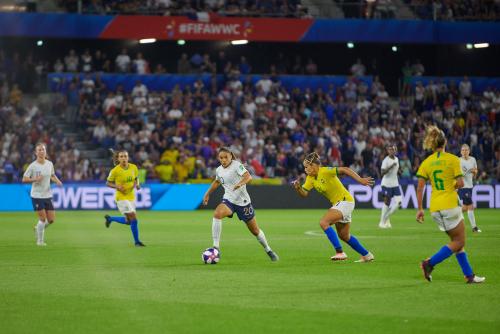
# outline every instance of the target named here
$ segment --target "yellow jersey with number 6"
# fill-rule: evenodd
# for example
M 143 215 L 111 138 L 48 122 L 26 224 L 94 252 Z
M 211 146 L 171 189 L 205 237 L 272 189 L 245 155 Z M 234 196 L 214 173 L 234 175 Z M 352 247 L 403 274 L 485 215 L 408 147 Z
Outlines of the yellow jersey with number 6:
M 115 166 L 110 172 L 107 181 L 115 183 L 117 185 L 121 185 L 124 187 L 124 191 L 122 192 L 117 189 L 115 197 L 116 201 L 127 200 L 134 201 L 135 199 L 134 185 L 136 180 L 138 176 L 138 169 L 135 164 L 129 163 L 127 168 L 125 169 L 119 165 Z
M 318 173 L 319 174 L 315 177 L 307 175 L 305 183 L 302 186 L 303 189 L 307 191 L 314 189 L 324 196 L 334 205 L 339 202 L 344 201 L 353 202 L 354 204 L 354 199 L 341 182 L 338 177 L 338 167 L 320 167 Z
M 417 177 L 421 178 L 431 183 L 432 189 L 430 204 L 430 211 L 433 212 L 450 209 L 459 206 L 458 195 L 455 186 L 456 182 L 456 178 L 463 176 L 459 158 L 452 154 L 445 152 L 435 152 L 425 159 L 420 166 L 417 172 Z

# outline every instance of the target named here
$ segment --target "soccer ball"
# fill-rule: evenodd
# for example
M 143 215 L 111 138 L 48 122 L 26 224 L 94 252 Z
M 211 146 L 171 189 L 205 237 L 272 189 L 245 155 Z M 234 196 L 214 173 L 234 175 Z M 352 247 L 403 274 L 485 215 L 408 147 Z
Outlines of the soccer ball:
M 215 248 L 207 248 L 202 254 L 202 259 L 205 264 L 217 264 L 219 261 L 219 251 Z

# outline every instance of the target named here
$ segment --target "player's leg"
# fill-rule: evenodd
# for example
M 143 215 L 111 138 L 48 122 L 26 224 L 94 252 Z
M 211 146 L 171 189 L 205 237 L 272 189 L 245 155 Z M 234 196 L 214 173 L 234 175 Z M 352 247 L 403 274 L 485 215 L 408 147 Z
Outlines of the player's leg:
M 55 216 L 56 218 L 55 210 L 46 210 L 46 228 L 55 222 Z
M 374 260 L 373 254 L 366 249 L 359 241 L 356 237 L 350 234 L 350 222 L 341 222 L 336 223 L 336 228 L 341 240 L 347 243 L 353 249 L 361 255 L 361 259 L 355 262 L 369 262 Z
M 386 220 L 387 212 L 388 212 L 391 201 L 391 198 L 386 188 L 387 187 L 383 187 L 383 196 L 384 202 L 381 211 L 381 215 L 379 224 L 379 228 L 386 228 Z
M 222 224 L 222 219 L 232 215 L 233 211 L 228 205 L 224 203 L 220 203 L 216 208 L 213 215 L 212 226 L 212 230 L 213 246 L 218 249 L 220 248 L 220 243 Z
M 421 266 L 425 277 L 428 281 L 432 281 L 431 271 L 433 271 L 434 267 L 448 258 L 454 253 L 459 251 L 465 246 L 465 235 L 463 217 L 460 206 L 453 209 L 434 212 L 431 214 L 434 221 L 437 223 L 441 230 L 445 231 L 450 236 L 450 242 L 442 247 L 442 248 L 428 259 L 422 261 Z
M 456 244 L 448 246 L 453 249 L 455 253 L 456 258 L 460 266 L 465 278 L 468 283 L 481 283 L 485 281 L 485 277 L 476 276 L 468 260 L 467 254 L 465 251 L 464 246 L 456 251 L 455 248 L 461 245 L 465 245 L 465 225 L 462 219 L 460 224 L 455 228 L 447 232 L 451 240 L 450 244 L 455 243 Z
M 117 223 L 126 225 L 130 225 L 130 222 L 125 215 L 125 212 L 128 212 L 130 208 L 129 201 L 118 201 L 116 202 L 117 206 L 117 209 L 124 215 L 122 216 L 115 216 L 105 215 L 105 226 L 109 228 L 112 222 L 116 222 Z
M 320 226 L 336 251 L 336 255 L 335 255 L 330 258 L 334 261 L 343 260 L 347 260 L 347 255 L 343 251 L 342 244 L 341 246 L 340 240 L 337 234 L 331 225 L 332 225 L 339 221 L 343 219 L 343 215 L 341 211 L 335 208 L 330 208 L 320 220 Z
M 264 233 L 259 227 L 256 221 L 255 216 L 248 221 L 246 223 L 247 227 L 252 234 L 256 237 L 258 241 L 263 247 L 266 252 L 271 259 L 273 261 L 277 261 L 279 260 L 279 256 L 272 250 L 267 241 L 266 237 Z
M 463 196 L 464 194 L 463 203 L 463 207 L 467 213 L 471 227 L 473 232 L 481 232 L 481 231 L 477 226 L 474 213 L 474 207 L 472 199 L 472 189 L 468 188 L 467 189 L 463 189 Z
M 42 208 L 40 208 L 36 211 L 38 218 L 38 222 L 36 226 L 37 244 L 39 246 L 45 246 L 44 236 L 46 224 L 47 217 L 46 210 Z
M 140 247 L 144 247 L 145 245 L 141 242 L 139 238 L 138 221 L 136 213 L 134 207 L 134 211 L 126 212 L 124 213 L 128 222 L 129 222 L 131 230 L 134 240 L 135 246 Z

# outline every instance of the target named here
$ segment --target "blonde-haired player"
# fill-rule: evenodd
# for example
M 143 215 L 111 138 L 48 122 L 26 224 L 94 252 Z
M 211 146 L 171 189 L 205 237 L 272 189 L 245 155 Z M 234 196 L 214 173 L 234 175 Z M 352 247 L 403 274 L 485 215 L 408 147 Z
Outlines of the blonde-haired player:
M 125 217 L 117 216 L 113 217 L 108 215 L 105 216 L 105 224 L 108 229 L 113 221 L 121 224 L 130 225 L 136 248 L 146 246 L 139 240 L 138 222 L 136 214 L 135 203 L 135 189 L 139 190 L 140 186 L 138 178 L 138 169 L 136 165 L 129 162 L 128 152 L 125 150 L 112 151 L 114 167 L 109 174 L 106 185 L 109 187 L 116 189 L 115 199 L 117 204 L 118 209 Z
M 38 143 L 35 147 L 36 160 L 29 165 L 24 174 L 22 180 L 23 183 L 32 183 L 31 193 L 30 193 L 34 210 L 37 212 L 38 218 L 38 223 L 34 226 L 36 233 L 38 246 L 47 246 L 44 240 L 45 228 L 54 222 L 55 218 L 55 212 L 52 200 L 52 191 L 50 185 L 51 181 L 55 182 L 58 186 L 62 186 L 62 182 L 56 176 L 53 164 L 47 158 L 46 146 L 42 143 Z
M 461 155 L 460 162 L 462 170 L 464 177 L 464 187 L 458 190 L 459 196 L 462 202 L 462 212 L 467 212 L 468 217 L 472 228 L 472 232 L 480 233 L 481 231 L 477 226 L 475 219 L 474 210 L 474 206 L 472 200 L 473 179 L 477 174 L 478 172 L 476 159 L 470 155 L 470 150 L 469 145 L 463 144 L 461 148 Z
M 351 177 L 358 182 L 364 185 L 371 186 L 374 182 L 371 177 L 361 177 L 351 169 L 346 167 L 321 167 L 320 156 L 314 152 L 307 155 L 303 162 L 304 167 L 307 175 L 305 183 L 301 185 L 299 180 L 294 181 L 292 184 L 297 193 L 302 197 L 306 197 L 313 188 L 325 197 L 331 202 L 332 206 L 320 220 L 320 225 L 329 240 L 336 251 L 335 255 L 331 257 L 331 261 L 336 261 L 347 260 L 347 255 L 344 253 L 338 236 L 352 248 L 361 255 L 361 259 L 356 262 L 369 262 L 375 259 L 373 254 L 363 247 L 359 241 L 350 232 L 351 216 L 355 206 L 355 202 L 352 196 L 343 185 L 337 176 L 344 174 Z M 335 225 L 338 235 L 333 229 L 330 225 Z
M 464 249 L 465 241 L 465 234 L 464 221 L 461 209 L 458 203 L 458 196 L 456 190 L 462 188 L 464 184 L 459 158 L 452 154 L 445 152 L 446 140 L 444 132 L 435 126 L 427 126 L 423 147 L 434 152 L 421 163 L 417 172 L 418 182 L 417 194 L 418 208 L 416 218 L 419 223 L 423 223 L 424 219 L 423 200 L 423 195 L 426 182 L 430 181 L 432 188 L 430 203 L 430 210 L 433 220 L 437 223 L 440 230 L 447 233 L 451 241 L 431 257 L 421 262 L 421 266 L 425 279 L 432 281 L 431 274 L 435 266 L 449 257 L 454 253 L 465 277 L 467 283 L 482 283 L 485 279 L 474 274 Z

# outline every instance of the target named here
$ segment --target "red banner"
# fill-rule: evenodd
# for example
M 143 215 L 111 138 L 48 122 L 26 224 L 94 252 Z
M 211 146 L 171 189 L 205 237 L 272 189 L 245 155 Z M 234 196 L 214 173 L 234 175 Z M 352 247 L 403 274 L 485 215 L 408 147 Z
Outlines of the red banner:
M 263 41 L 299 41 L 313 24 L 313 19 L 281 19 L 259 18 L 240 18 L 216 17 L 204 22 L 186 17 L 131 16 L 115 16 L 100 35 L 100 38 L 119 39 L 131 39 L 154 38 L 161 40 L 240 40 Z

